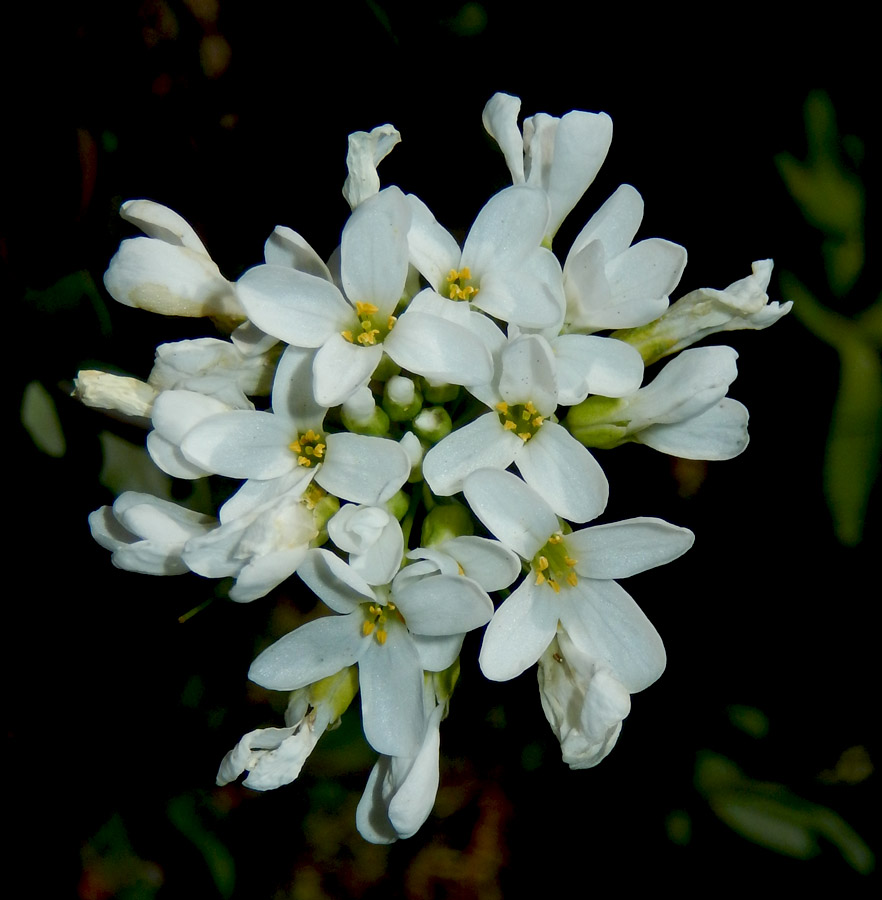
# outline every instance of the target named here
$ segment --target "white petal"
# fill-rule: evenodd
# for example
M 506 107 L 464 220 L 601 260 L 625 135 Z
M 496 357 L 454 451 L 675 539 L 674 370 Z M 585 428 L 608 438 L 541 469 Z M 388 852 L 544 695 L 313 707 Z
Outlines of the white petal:
M 410 462 L 406 453 L 397 442 L 387 439 L 348 433 L 336 433 L 327 436 L 327 451 L 325 460 L 316 476 L 316 481 L 327 491 L 337 497 L 354 502 L 375 505 L 387 501 L 403 486 L 410 474 Z
M 270 265 L 286 266 L 323 279 L 329 282 L 332 280 L 329 270 L 318 254 L 302 236 L 290 228 L 283 226 L 277 226 L 265 244 L 264 251 L 265 262 Z
M 253 662 L 249 671 L 249 679 L 268 689 L 286 691 L 295 690 L 338 672 L 356 662 L 366 638 L 361 633 L 361 617 L 356 614 L 345 616 L 330 616 L 310 621 L 281 638 L 261 653 Z
M 618 340 L 590 335 L 564 334 L 553 340 L 552 345 L 558 364 L 558 379 L 560 386 L 559 402 L 563 405 L 575 405 L 585 399 L 589 393 L 609 397 L 624 397 L 638 390 L 643 379 L 644 365 L 639 352 L 629 345 Z
M 375 600 L 375 595 L 369 584 L 356 572 L 335 554 L 323 549 L 313 549 L 307 553 L 298 570 L 298 575 L 306 584 L 324 603 L 337 612 L 344 613 L 353 613 L 362 603 Z
M 297 437 L 284 419 L 268 413 L 236 410 L 207 418 L 190 430 L 181 445 L 182 452 L 188 460 L 210 472 L 228 477 L 269 479 L 280 476 L 292 470 L 297 464 L 296 456 L 287 445 Z
M 453 432 L 428 451 L 423 461 L 423 475 L 433 492 L 442 496 L 448 496 L 461 490 L 466 477 L 478 469 L 487 467 L 503 469 L 510 465 L 520 449 L 521 440 L 503 429 L 497 413 L 491 412 Z
M 479 659 L 482 672 L 489 680 L 506 681 L 519 675 L 538 660 L 553 638 L 558 624 L 558 604 L 550 598 L 551 590 L 539 591 L 528 574 L 526 580 L 506 599 L 496 612 L 485 632 Z
M 344 228 L 341 240 L 341 273 L 343 288 L 348 298 L 354 303 L 358 301 L 369 302 L 378 306 L 383 317 L 391 314 L 403 292 L 409 261 L 408 256 L 407 235 L 410 225 L 410 208 L 399 188 L 391 187 L 363 201 L 355 210 Z
M 607 666 L 619 681 L 632 693 L 642 690 L 658 679 L 665 667 L 665 653 L 662 641 L 654 627 L 627 592 L 614 581 L 604 581 L 582 578 L 576 587 L 569 587 L 565 593 L 566 602 L 561 604 L 560 620 L 572 640 L 583 653 Z
M 448 285 L 447 277 L 451 269 L 458 269 L 461 256 L 461 250 L 455 239 L 437 221 L 426 205 L 414 195 L 408 194 L 407 199 L 411 209 L 412 217 L 408 238 L 410 261 L 434 289 L 444 294 L 443 286 Z
M 428 817 L 434 805 L 439 782 L 440 722 L 444 706 L 438 705 L 430 716 L 426 728 L 426 733 L 420 749 L 409 770 L 404 782 L 400 785 L 389 803 L 389 820 L 400 837 L 406 839 L 416 833 Z
M 687 529 L 678 527 L 656 518 L 640 517 L 614 523 L 581 529 L 566 536 L 566 544 L 571 556 L 578 558 L 574 568 L 578 575 L 597 579 L 612 579 L 625 578 L 654 567 L 668 563 L 685 553 L 694 543 L 694 534 Z
M 520 265 L 526 255 L 540 247 L 543 238 L 548 217 L 548 201 L 543 191 L 525 186 L 515 186 L 502 191 L 491 198 L 478 214 L 467 238 L 462 255 L 462 265 L 471 269 L 473 278 L 481 278 L 491 270 L 506 270 Z
M 740 454 L 748 446 L 748 411 L 740 402 L 725 397 L 717 404 L 704 412 L 685 421 L 666 425 L 654 425 L 639 432 L 636 436 L 638 441 L 661 452 L 687 459 L 712 460 L 730 459 Z
M 593 241 L 601 241 L 606 258 L 610 259 L 622 253 L 629 247 L 642 221 L 644 205 L 641 195 L 631 185 L 623 184 L 606 201 L 591 218 L 573 242 L 570 255 L 576 254 Z
M 144 309 L 166 315 L 194 316 L 221 315 L 241 315 L 242 311 L 232 285 L 223 277 L 215 264 L 206 256 L 186 247 L 173 245 L 153 238 L 139 237 L 123 241 L 104 276 L 105 287 L 114 299 L 128 306 Z
M 229 593 L 230 599 L 237 602 L 249 602 L 264 596 L 295 573 L 307 553 L 306 545 L 293 548 L 281 550 L 253 558 L 251 562 L 242 568 L 236 579 L 236 583 Z
M 243 273 L 237 284 L 238 294 L 248 316 L 261 330 L 295 346 L 315 348 L 321 346 L 331 334 L 345 330 L 354 319 L 354 310 L 334 285 L 323 279 L 285 266 L 271 265 L 259 265 Z
M 493 615 L 493 605 L 485 591 L 475 582 L 465 576 L 437 574 L 417 580 L 409 580 L 400 590 L 393 584 L 393 593 L 396 605 L 400 608 L 410 631 L 416 634 L 429 635 L 441 635 L 462 634 L 487 624 Z
M 398 628 L 389 628 L 386 642 L 381 645 L 372 638 L 368 638 L 365 649 L 359 659 L 359 681 L 362 698 L 362 715 L 365 737 L 377 752 L 393 756 L 415 756 L 422 742 L 424 725 L 423 700 L 423 675 L 417 650 L 407 630 L 402 626 Z
M 515 579 L 520 571 L 520 561 L 514 553 L 497 541 L 469 535 L 464 535 L 445 542 L 443 546 L 444 553 L 448 554 L 460 565 L 467 576 L 475 580 L 487 591 L 500 590 L 509 586 Z
M 313 390 L 316 402 L 322 407 L 329 408 L 340 405 L 348 399 L 359 387 L 367 382 L 382 358 L 383 348 L 381 344 L 362 346 L 348 341 L 339 334 L 333 334 L 317 352 L 313 365 Z
M 492 359 L 489 352 L 479 337 L 464 327 L 440 317 L 409 308 L 403 315 L 383 343 L 383 347 L 397 364 L 408 371 L 424 376 L 432 382 L 465 385 L 483 384 L 490 381 L 493 375 Z
M 499 392 L 503 400 L 514 405 L 532 401 L 541 415 L 548 416 L 554 413 L 558 405 L 557 374 L 556 358 L 548 341 L 538 335 L 523 335 L 509 343 L 502 353 L 502 370 L 499 385 Z
M 561 426 L 553 422 L 545 422 L 536 434 L 524 445 L 515 462 L 525 481 L 545 498 L 551 508 L 557 515 L 579 523 L 588 521 L 602 514 L 608 500 L 609 486 L 602 469 L 590 452 Z
M 505 545 L 513 550 L 526 560 L 530 560 L 547 541 L 549 537 L 561 528 L 557 517 L 543 497 L 519 478 L 511 473 L 495 469 L 480 469 L 467 478 L 463 490 L 470 507 L 485 526 Z
M 202 255 L 208 257 L 208 252 L 194 230 L 184 218 L 170 208 L 149 200 L 140 199 L 125 201 L 120 208 L 120 217 L 137 226 L 147 235 L 169 244 L 185 247 Z
M 520 108 L 520 99 L 498 91 L 487 103 L 482 114 L 482 119 L 485 129 L 498 144 L 503 154 L 514 184 L 521 184 L 525 181 L 524 166 L 524 145 L 523 138 L 517 124 L 517 118 Z
M 465 635 L 461 633 L 450 635 L 433 635 L 435 636 L 413 634 L 412 638 L 419 654 L 421 667 L 426 671 L 435 672 L 441 672 L 449 668 L 456 660 L 460 653 Z

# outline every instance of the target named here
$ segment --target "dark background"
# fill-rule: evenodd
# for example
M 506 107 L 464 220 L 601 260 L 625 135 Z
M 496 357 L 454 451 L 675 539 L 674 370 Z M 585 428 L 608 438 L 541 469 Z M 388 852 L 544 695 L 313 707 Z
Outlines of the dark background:
M 476 669 L 477 635 L 470 636 L 450 717 L 442 728 L 442 787 L 435 813 L 415 838 L 386 849 L 366 845 L 354 830 L 354 808 L 374 757 L 360 742 L 356 703 L 341 731 L 327 737 L 296 784 L 265 795 L 214 786 L 215 766 L 243 732 L 278 721 L 284 701 L 246 683 L 253 654 L 311 609 L 296 581 L 246 607 L 219 600 L 182 625 L 177 618 L 212 595 L 214 585 L 191 575 L 160 580 L 118 571 L 88 534 L 87 513 L 114 498 L 100 483 L 100 431 L 109 428 L 138 444 L 144 436 L 68 398 L 72 378 L 81 367 L 113 367 L 146 378 L 157 342 L 211 334 L 208 323 L 169 319 L 118 306 L 104 293 L 100 277 L 128 227 L 116 216 L 120 201 L 143 196 L 171 206 L 191 222 L 228 278 L 261 260 L 263 242 L 276 224 L 291 225 L 327 257 L 349 212 L 342 195 L 347 133 L 391 121 L 404 138 L 380 169 L 382 181 L 419 194 L 445 226 L 463 233 L 487 198 L 509 181 L 503 160 L 480 124 L 481 109 L 497 89 L 522 97 L 522 113 L 606 110 L 616 123 L 612 148 L 599 177 L 557 236 L 560 253 L 597 206 L 623 181 L 636 185 L 647 203 L 641 237 L 662 236 L 685 245 L 691 257 L 677 295 L 700 286 L 722 287 L 748 274 L 750 261 L 770 256 L 820 292 L 825 282 L 819 235 L 803 218 L 776 174 L 775 153 L 805 154 L 803 103 L 812 87 L 829 91 L 842 132 L 862 138 L 868 248 L 877 246 L 875 117 L 860 26 L 844 9 L 826 24 L 794 19 L 774 30 L 744 9 L 733 20 L 696 21 L 681 10 L 589 14 L 587 24 L 551 2 L 518 17 L 509 3 L 345 3 L 320 8 L 298 3 L 148 1 L 30 11 L 18 31 L 25 51 L 11 91 L 1 246 L 16 403 L 26 383 L 39 379 L 55 400 L 67 442 L 62 458 L 40 454 L 23 428 L 13 430 L 8 509 L 14 531 L 6 596 L 10 704 L 7 776 L 17 836 L 15 860 L 39 895 L 49 879 L 64 885 L 56 896 L 146 898 L 493 897 L 670 887 L 698 897 L 727 886 L 765 890 L 784 880 L 792 891 L 822 886 L 854 897 L 869 891 L 870 879 L 852 870 L 829 841 L 813 859 L 795 860 L 730 831 L 695 782 L 697 761 L 708 751 L 728 757 L 745 773 L 744 793 L 771 799 L 766 813 L 805 824 L 818 806 L 831 808 L 875 848 L 878 775 L 850 776 L 838 759 L 874 760 L 876 645 L 878 502 L 870 507 L 863 543 L 846 549 L 835 540 L 821 480 L 824 447 L 838 381 L 838 356 L 789 317 L 769 331 L 734 333 L 741 373 L 729 393 L 751 409 L 751 444 L 740 458 L 725 463 L 683 464 L 635 445 L 598 455 L 612 486 L 605 521 L 651 514 L 695 530 L 696 546 L 683 560 L 626 583 L 666 641 L 669 669 L 657 685 L 636 697 L 617 749 L 594 771 L 569 772 L 540 710 L 533 672 L 505 685 L 487 684 Z M 871 251 L 861 281 L 837 308 L 853 315 L 878 296 L 879 264 Z M 761 739 L 736 726 L 738 706 L 759 709 L 769 726 Z

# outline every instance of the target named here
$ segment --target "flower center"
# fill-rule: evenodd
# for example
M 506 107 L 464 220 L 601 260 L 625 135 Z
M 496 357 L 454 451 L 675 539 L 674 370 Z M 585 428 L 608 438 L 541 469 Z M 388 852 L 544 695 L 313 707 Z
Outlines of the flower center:
M 364 346 L 370 346 L 382 341 L 395 325 L 396 317 L 392 315 L 388 316 L 385 328 L 379 327 L 382 323 L 375 324 L 374 316 L 378 311 L 378 307 L 374 304 L 362 302 L 356 302 L 356 314 L 359 325 L 355 330 L 345 330 L 340 333 L 349 343 L 358 343 Z
M 576 586 L 578 580 L 574 567 L 578 561 L 568 555 L 567 549 L 562 534 L 558 532 L 550 536 L 547 542 L 538 552 L 532 561 L 532 568 L 536 575 L 535 585 L 548 584 L 556 594 L 560 592 L 561 584 L 565 582 L 571 586 Z
M 306 432 L 301 434 L 289 445 L 289 449 L 298 456 L 298 465 L 309 468 L 321 461 L 325 454 L 326 446 L 321 435 L 310 429 Z
M 388 637 L 387 626 L 387 621 L 391 613 L 404 625 L 404 618 L 394 604 L 390 602 L 385 606 L 376 603 L 364 604 L 362 608 L 365 616 L 365 621 L 362 628 L 363 633 L 366 637 L 372 634 L 380 645 L 384 645 Z
M 531 401 L 524 404 L 515 404 L 511 405 L 503 401 L 495 405 L 504 430 L 512 431 L 526 443 L 530 438 L 534 436 L 541 426 L 545 417 L 540 415 Z
M 471 279 L 470 267 L 465 267 L 461 270 L 450 269 L 447 277 L 448 287 L 448 297 L 452 300 L 470 300 L 479 292 L 479 288 L 475 287 L 470 283 Z

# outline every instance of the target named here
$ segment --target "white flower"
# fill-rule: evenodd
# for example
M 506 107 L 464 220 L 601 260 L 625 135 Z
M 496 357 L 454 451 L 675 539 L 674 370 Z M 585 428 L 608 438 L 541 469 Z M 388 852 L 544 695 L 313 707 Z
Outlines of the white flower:
M 193 229 L 181 216 L 166 207 L 148 200 L 129 200 L 121 206 L 120 215 L 140 228 L 147 236 L 124 240 L 104 276 L 105 286 L 113 298 L 127 306 L 140 308 L 166 315 L 244 317 L 233 285 L 223 277 Z
M 652 322 L 668 308 L 670 292 L 675 288 L 685 267 L 687 255 L 684 247 L 659 238 L 647 239 L 631 245 L 643 217 L 643 199 L 631 185 L 621 185 L 586 224 L 573 243 L 564 265 L 563 274 L 567 307 L 565 331 L 590 332 L 611 328 L 627 328 Z
M 322 426 L 326 410 L 314 401 L 310 390 L 314 352 L 289 345 L 280 361 L 273 387 L 273 412 L 239 410 L 225 411 L 204 418 L 184 433 L 180 441 L 181 452 L 187 461 L 204 470 L 229 477 L 267 480 L 295 473 L 300 477 L 288 487 L 293 491 L 299 483 L 302 491 L 313 477 L 320 486 L 334 496 L 355 502 L 372 504 L 385 502 L 401 488 L 410 474 L 410 460 L 404 449 L 396 441 L 346 432 L 325 434 Z
M 407 237 L 411 215 L 407 200 L 394 186 L 360 203 L 343 230 L 340 253 L 342 291 L 326 279 L 275 264 L 258 266 L 245 273 L 239 281 L 239 291 L 250 318 L 261 328 L 296 347 L 316 348 L 313 370 L 313 390 L 317 403 L 328 408 L 342 404 L 368 380 L 386 352 L 397 364 L 412 372 L 458 384 L 475 383 L 490 378 L 491 361 L 480 340 L 463 327 L 412 304 L 398 319 L 394 314 L 404 292 L 409 267 Z
M 189 569 L 182 559 L 183 548 L 191 538 L 209 533 L 218 523 L 213 519 L 151 495 L 135 492 L 125 492 L 117 498 L 112 507 L 104 506 L 89 515 L 89 520 L 92 536 L 104 548 L 112 551 L 112 562 L 117 567 L 138 573 L 160 575 L 182 574 Z
M 412 836 L 423 824 L 431 812 L 436 797 L 439 779 L 440 722 L 444 712 L 444 704 L 438 704 L 427 714 L 423 738 L 415 755 L 402 757 L 382 756 L 373 767 L 356 813 L 356 824 L 359 832 L 366 840 L 379 844 L 386 844 Z
M 432 490 L 441 496 L 459 492 L 468 474 L 485 467 L 504 469 L 514 462 L 526 481 L 545 496 L 557 514 L 582 523 L 599 515 L 605 507 L 608 497 L 608 484 L 600 467 L 588 451 L 552 418 L 558 407 L 557 360 L 548 342 L 539 335 L 520 335 L 505 346 L 500 355 L 498 382 L 481 388 L 479 395 L 493 410 L 450 434 L 428 452 L 423 462 L 424 477 Z
M 155 363 L 148 380 L 150 385 L 159 390 L 188 390 L 215 397 L 233 408 L 250 408 L 250 404 L 245 397 L 270 394 L 273 377 L 279 357 L 279 350 L 247 355 L 233 342 L 210 338 L 196 339 L 162 344 L 156 348 Z
M 430 647 L 436 639 L 456 639 L 490 620 L 493 605 L 478 584 L 463 576 L 436 574 L 421 578 L 406 573 L 421 563 L 408 567 L 387 586 L 371 586 L 336 555 L 324 550 L 310 550 L 297 575 L 338 615 L 312 620 L 268 647 L 252 664 L 249 677 L 257 683 L 272 690 L 294 690 L 358 663 L 365 737 L 377 752 L 391 756 L 414 757 L 425 737 L 422 645 Z
M 563 761 L 574 769 L 592 768 L 610 753 L 618 738 L 623 720 L 628 714 L 631 706 L 629 692 L 608 668 L 598 664 L 577 648 L 562 627 L 539 659 L 537 670 L 541 703 L 547 719 L 560 742 Z
M 379 192 L 380 183 L 377 171 L 377 166 L 401 140 L 400 134 L 393 126 L 386 124 L 375 128 L 368 132 L 359 131 L 349 135 L 347 161 L 348 174 L 343 187 L 343 194 L 353 211 L 360 203 Z
M 80 370 L 74 382 L 74 396 L 87 406 L 100 409 L 111 409 L 127 415 L 145 417 L 149 417 L 158 392 L 153 386 L 134 378 L 117 375 L 97 370 Z
M 693 533 L 655 518 L 638 518 L 567 533 L 552 509 L 538 493 L 511 473 L 486 468 L 467 477 L 463 491 L 473 512 L 498 539 L 530 564 L 531 572 L 499 608 L 486 630 L 480 656 L 481 669 L 490 680 L 502 681 L 514 678 L 540 658 L 562 626 L 580 651 L 606 669 L 631 693 L 641 690 L 659 678 L 665 663 L 664 647 L 653 626 L 623 588 L 613 579 L 627 577 L 676 559 L 692 546 Z
M 437 221 L 429 209 L 415 195 L 408 195 L 412 216 L 408 240 L 411 261 L 437 293 L 452 300 L 464 301 L 501 321 L 513 323 L 523 328 L 557 330 L 562 322 L 565 304 L 559 263 L 554 255 L 541 245 L 548 217 L 548 200 L 543 191 L 524 185 L 503 190 L 491 198 L 478 214 L 461 251 L 456 241 Z
M 233 601 L 247 602 L 264 596 L 292 575 L 305 557 L 310 545 L 319 535 L 323 510 L 315 511 L 323 493 L 310 484 L 305 485 L 296 473 L 263 481 L 252 478 L 220 509 L 220 527 L 187 542 L 182 557 L 192 571 L 209 578 L 235 577 L 236 583 L 228 594 Z
M 657 320 L 643 327 L 621 332 L 616 336 L 638 348 L 648 363 L 679 351 L 712 334 L 724 331 L 747 329 L 762 330 L 775 323 L 792 308 L 792 303 L 769 302 L 767 291 L 773 267 L 773 260 L 761 260 L 752 263 L 752 274 L 730 285 L 724 290 L 705 288 L 693 291 L 678 300 Z
M 588 446 L 610 448 L 628 441 L 637 441 L 665 453 L 683 458 L 717 460 L 733 458 L 744 450 L 748 442 L 748 412 L 742 404 L 726 396 L 729 386 L 737 375 L 736 350 L 726 346 L 687 349 L 666 365 L 650 384 L 630 396 L 612 400 L 602 397 L 590 397 L 582 404 L 570 410 L 566 423 L 573 436 Z
M 335 546 L 349 554 L 349 566 L 371 585 L 389 584 L 401 566 L 404 550 L 404 540 L 400 524 L 386 509 L 377 506 L 346 504 L 328 521 L 328 534 Z
M 550 216 L 546 231 L 547 239 L 553 238 L 563 220 L 573 208 L 593 181 L 605 159 L 612 139 L 612 121 L 606 113 L 591 113 L 575 110 L 559 118 L 540 113 L 524 120 L 523 138 L 517 126 L 517 117 L 520 107 L 520 99 L 503 93 L 496 93 L 486 105 L 482 117 L 485 128 L 498 144 L 504 155 L 515 185 L 523 183 L 543 189 L 550 201 Z
M 257 729 L 246 734 L 224 758 L 219 768 L 216 782 L 222 786 L 238 778 L 246 769 L 249 773 L 243 782 L 244 786 L 257 790 L 269 790 L 294 781 L 299 775 L 304 763 L 325 731 L 336 727 L 342 714 L 350 704 L 358 689 L 355 671 L 352 667 L 291 694 L 285 719 L 293 723 L 289 727 Z

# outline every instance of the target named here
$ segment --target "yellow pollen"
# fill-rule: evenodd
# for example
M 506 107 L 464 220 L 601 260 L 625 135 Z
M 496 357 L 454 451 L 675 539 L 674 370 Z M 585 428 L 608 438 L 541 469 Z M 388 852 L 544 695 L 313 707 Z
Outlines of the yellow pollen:
M 517 426 L 514 422 L 510 420 L 506 420 L 503 424 L 504 430 L 516 431 Z
M 497 403 L 495 408 L 500 412 L 507 415 L 509 407 L 508 403 L 504 401 L 499 401 L 501 402 Z
M 378 311 L 378 307 L 372 303 L 360 302 L 356 302 L 356 312 L 359 318 L 368 315 L 372 315 Z
M 354 342 L 352 332 L 347 330 L 341 332 L 341 334 L 347 342 L 352 343 Z
M 316 460 L 322 460 L 326 447 L 321 440 L 321 435 L 310 429 L 308 431 L 300 435 L 289 445 L 289 449 L 297 455 L 298 465 L 308 468 L 312 467 Z
M 532 434 L 528 432 L 517 432 L 517 436 L 525 443 L 532 437 Z
M 381 629 L 377 631 L 376 638 L 380 645 L 384 645 L 386 641 L 387 637 L 387 632 Z
M 543 424 L 544 418 L 543 416 L 537 416 L 532 419 L 531 423 L 536 429 Z
M 362 345 L 376 345 L 376 336 L 380 334 L 379 329 L 372 329 L 357 336 L 357 342 Z
M 365 621 L 363 625 L 363 634 L 366 636 L 370 635 L 374 631 L 375 625 L 373 622 Z
M 471 279 L 470 267 L 465 267 L 461 270 L 450 269 L 447 278 L 449 285 L 449 291 L 448 295 L 450 300 L 468 300 L 476 295 L 480 290 L 470 285 L 462 286 L 462 281 L 467 281 Z

